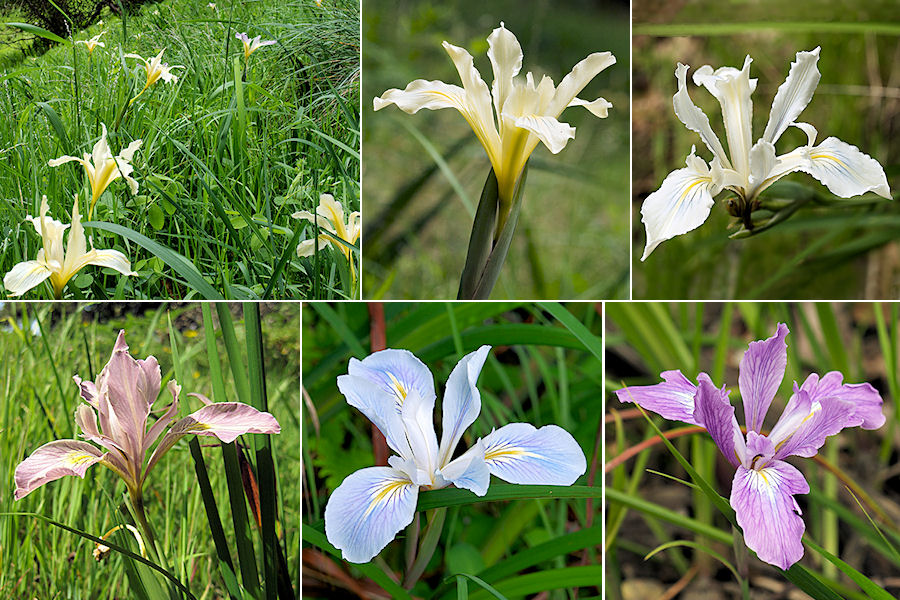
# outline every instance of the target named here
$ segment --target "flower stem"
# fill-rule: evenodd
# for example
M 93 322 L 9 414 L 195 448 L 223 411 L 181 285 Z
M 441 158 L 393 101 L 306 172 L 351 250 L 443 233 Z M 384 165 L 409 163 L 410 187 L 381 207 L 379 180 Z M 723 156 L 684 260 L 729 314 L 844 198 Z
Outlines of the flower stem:
M 434 553 L 442 532 L 446 514 L 446 506 L 428 511 L 430 517 L 420 544 L 418 554 L 414 563 L 407 573 L 403 583 L 403 587 L 411 590 L 421 576 Z

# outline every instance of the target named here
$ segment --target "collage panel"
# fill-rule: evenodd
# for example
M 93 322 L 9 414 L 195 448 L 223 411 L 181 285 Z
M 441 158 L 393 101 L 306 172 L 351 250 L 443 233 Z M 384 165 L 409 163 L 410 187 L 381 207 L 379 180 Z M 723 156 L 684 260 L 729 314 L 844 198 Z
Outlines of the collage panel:
M 900 482 L 896 474 L 899 304 L 847 303 L 607 303 L 605 327 L 606 374 L 605 598 L 892 598 L 898 593 L 897 517 Z M 665 332 L 664 337 L 648 338 L 647 331 Z
M 364 253 L 363 295 L 368 299 L 599 299 L 628 297 L 628 249 L 629 47 L 628 3 L 576 0 L 567 2 L 498 0 L 494 1 L 367 0 L 364 4 L 363 41 Z
M 299 585 L 301 486 L 291 484 L 302 477 L 299 410 L 300 304 L 264 304 L 39 303 L 7 302 L 0 307 L 0 387 L 5 397 L 0 414 L 0 445 L 4 477 L 0 481 L 0 547 L 3 554 L 0 598 L 84 598 L 107 599 L 292 598 Z
M 867 2 L 850 6 L 837 2 L 806 3 L 775 0 L 735 3 L 707 1 L 662 3 L 651 0 L 633 0 L 632 241 L 633 299 L 893 299 L 900 290 L 900 264 L 897 260 L 897 195 L 900 158 L 897 58 L 900 10 L 896 2 Z
M 3 296 L 49 300 L 274 299 L 359 298 L 359 105 L 360 57 L 358 0 L 221 0 L 214 2 L 183 0 L 6 0 L 0 4 L 0 115 L 0 228 L 5 242 L 0 257 Z
M 308 303 L 303 310 L 303 481 L 304 597 L 429 598 L 544 598 L 599 597 L 601 581 L 601 453 L 602 319 L 600 303 L 390 303 Z

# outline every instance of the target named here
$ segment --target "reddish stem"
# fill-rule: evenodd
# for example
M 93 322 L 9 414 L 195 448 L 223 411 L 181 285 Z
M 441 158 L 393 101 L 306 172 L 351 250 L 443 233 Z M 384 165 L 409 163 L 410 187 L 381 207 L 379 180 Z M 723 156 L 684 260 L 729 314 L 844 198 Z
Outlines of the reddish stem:
M 370 315 L 370 348 L 373 353 L 379 351 L 383 350 L 387 347 L 386 340 L 386 327 L 383 303 L 371 302 L 366 304 Z M 373 424 L 371 427 L 374 458 L 376 466 L 386 466 L 389 453 L 385 437 Z

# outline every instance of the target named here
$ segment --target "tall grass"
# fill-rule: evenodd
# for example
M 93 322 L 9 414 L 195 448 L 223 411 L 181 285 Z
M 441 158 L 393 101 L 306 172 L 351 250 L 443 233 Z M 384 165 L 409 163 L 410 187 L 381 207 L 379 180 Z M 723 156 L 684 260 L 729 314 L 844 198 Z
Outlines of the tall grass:
M 84 197 L 84 171 L 76 164 L 48 168 L 48 159 L 90 152 L 104 122 L 110 129 L 110 145 L 115 153 L 136 138 L 144 141 L 134 161 L 139 193 L 132 197 L 121 181 L 114 182 L 98 203 L 89 232 L 97 248 L 116 248 L 127 254 L 139 276 L 125 279 L 96 268 L 86 269 L 67 286 L 68 298 L 183 298 L 198 297 L 257 298 L 354 297 L 346 261 L 338 251 L 324 250 L 312 258 L 297 258 L 296 244 L 317 234 L 313 225 L 290 217 L 295 211 L 316 209 L 321 193 L 330 193 L 350 211 L 358 209 L 359 133 L 358 104 L 359 62 L 358 3 L 347 0 L 325 1 L 321 9 L 311 0 L 278 2 L 218 1 L 214 10 L 205 3 L 171 0 L 144 6 L 138 14 L 121 19 L 108 15 L 105 24 L 73 35 L 83 40 L 105 30 L 106 48 L 97 48 L 90 56 L 83 45 L 62 44 L 0 72 L 0 110 L 6 117 L 0 129 L 0 228 L 4 241 L 0 255 L 0 271 L 5 272 L 18 262 L 34 258 L 40 243 L 25 215 L 36 215 L 42 194 L 48 196 L 51 215 L 65 223 L 76 193 Z M 177 66 L 178 83 L 155 83 L 123 113 L 123 107 L 140 91 L 146 79 L 138 61 L 121 57 L 128 52 L 150 58 L 165 47 L 164 61 Z M 235 33 L 245 32 L 278 42 L 255 51 L 246 62 Z M 39 298 L 44 292 L 39 288 L 30 294 Z
M 0 388 L 5 399 L 0 420 L 0 538 L 0 596 L 11 598 L 146 598 L 134 584 L 149 579 L 140 566 L 114 549 L 103 563 L 92 558 L 95 545 L 72 531 L 100 537 L 129 518 L 119 510 L 127 495 L 117 476 L 99 466 L 89 470 L 84 480 L 68 476 L 40 488 L 19 502 L 13 502 L 13 472 L 16 464 L 44 442 L 76 436 L 73 413 L 80 400 L 72 375 L 94 378 L 107 360 L 119 328 L 127 329 L 131 354 L 142 358 L 151 354 L 160 360 L 163 382 L 174 377 L 183 387 L 179 417 L 202 406 L 199 401 L 184 394 L 199 392 L 216 401 L 244 400 L 273 413 L 282 426 L 282 435 L 273 436 L 269 460 L 258 446 L 222 445 L 210 437 L 182 440 L 157 464 L 145 487 L 146 511 L 166 561 L 165 569 L 197 598 L 287 598 L 299 587 L 295 568 L 299 546 L 299 488 L 286 484 L 272 485 L 266 473 L 275 469 L 284 483 L 299 478 L 299 448 L 290 441 L 300 438 L 296 391 L 299 311 L 295 305 L 244 306 L 229 305 L 139 306 L 115 303 L 75 305 L 17 303 L 3 306 L 4 327 L 0 334 Z M 246 457 L 258 480 L 263 522 L 273 516 L 285 567 L 275 579 L 264 577 L 266 565 L 278 560 L 278 551 L 260 530 L 246 501 L 236 451 Z M 228 365 L 241 367 L 245 373 L 262 372 L 254 360 L 252 348 L 261 348 L 265 371 L 265 396 L 257 396 Z M 110 535 L 109 542 L 140 553 L 133 537 L 123 530 Z M 261 311 L 259 345 L 253 313 Z M 47 518 L 73 529 L 68 532 L 41 519 Z M 243 512 L 252 516 L 239 523 L 232 517 Z M 258 561 L 258 575 L 253 579 L 248 569 Z M 222 457 L 231 452 L 235 458 L 233 467 Z
M 597 544 L 600 539 L 600 500 L 595 478 L 599 462 L 598 388 L 601 384 L 600 314 L 594 304 L 450 303 L 365 305 L 357 303 L 315 304 L 304 310 L 303 348 L 304 422 L 304 596 L 332 598 L 340 589 L 350 593 L 379 586 L 396 598 L 490 598 L 489 586 L 507 598 L 543 592 L 551 599 L 571 598 L 578 587 L 583 595 L 597 595 L 602 574 Z M 408 591 L 396 583 L 409 573 L 404 548 L 415 543 L 415 532 L 402 532 L 371 563 L 348 565 L 325 539 L 323 516 L 328 497 L 348 474 L 375 463 L 373 428 L 359 412 L 349 406 L 337 388 L 335 377 L 346 372 L 350 356 L 362 358 L 386 343 L 387 347 L 410 349 L 433 371 L 438 390 L 459 358 L 485 343 L 495 346 L 479 378 L 482 412 L 465 434 L 465 447 L 507 422 L 526 421 L 538 426 L 554 423 L 570 431 L 586 454 L 588 470 L 572 487 L 504 485 L 495 479 L 483 499 L 459 488 L 421 492 L 418 511 L 448 506 L 446 521 L 434 555 L 420 580 Z

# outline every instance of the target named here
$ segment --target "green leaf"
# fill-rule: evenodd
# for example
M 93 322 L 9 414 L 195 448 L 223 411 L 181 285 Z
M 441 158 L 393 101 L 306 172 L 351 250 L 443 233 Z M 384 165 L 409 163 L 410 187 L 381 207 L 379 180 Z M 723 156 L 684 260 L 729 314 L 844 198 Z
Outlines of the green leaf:
M 45 102 L 37 102 L 36 104 L 42 109 L 51 125 L 56 133 L 62 145 L 63 151 L 68 151 L 70 145 L 69 138 L 62 120 L 52 106 Z
M 224 297 L 206 281 L 197 269 L 187 258 L 163 245 L 127 227 L 112 223 L 89 221 L 82 224 L 86 228 L 94 228 L 120 235 L 139 245 L 152 254 L 159 258 L 177 273 L 182 276 L 193 289 L 206 299 L 220 300 Z
M 601 487 L 579 486 L 524 485 L 502 484 L 493 484 L 484 496 L 477 496 L 468 490 L 453 488 L 423 491 L 419 495 L 417 510 L 422 511 L 440 507 L 472 504 L 505 500 L 511 500 L 528 498 L 537 499 L 586 498 L 602 498 L 602 491 Z
M 596 336 L 582 323 L 564 307 L 558 303 L 543 303 L 540 305 L 545 311 L 549 312 L 575 336 L 598 360 L 603 361 L 604 353 L 602 340 Z
M 37 26 L 25 23 L 13 22 L 7 22 L 6 25 L 14 27 L 31 34 L 40 37 L 59 43 L 70 43 L 69 41 L 47 30 Z
M 893 600 L 894 597 L 872 581 L 867 577 L 839 558 L 818 545 L 807 538 L 804 541 L 805 545 L 817 552 L 838 568 L 858 585 L 871 598 L 875 600 Z
M 163 228 L 165 221 L 165 217 L 162 210 L 158 204 L 152 204 L 148 211 L 148 215 L 151 226 L 157 231 Z
M 474 219 L 457 298 L 462 299 L 472 298 L 491 251 L 498 215 L 499 198 L 498 181 L 492 168 L 482 189 L 479 202 Z

